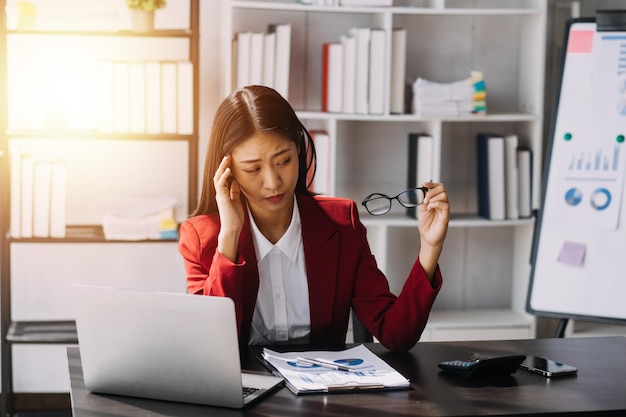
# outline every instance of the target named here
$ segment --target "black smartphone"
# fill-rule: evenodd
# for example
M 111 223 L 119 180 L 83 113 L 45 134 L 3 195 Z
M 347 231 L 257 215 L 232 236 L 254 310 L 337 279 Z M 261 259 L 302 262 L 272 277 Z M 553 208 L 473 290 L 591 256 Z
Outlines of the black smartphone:
M 545 377 L 553 377 L 569 375 L 574 375 L 578 372 L 577 368 L 572 366 L 541 357 L 531 355 L 527 355 L 526 359 L 520 364 L 520 368 L 527 371 L 539 374 Z

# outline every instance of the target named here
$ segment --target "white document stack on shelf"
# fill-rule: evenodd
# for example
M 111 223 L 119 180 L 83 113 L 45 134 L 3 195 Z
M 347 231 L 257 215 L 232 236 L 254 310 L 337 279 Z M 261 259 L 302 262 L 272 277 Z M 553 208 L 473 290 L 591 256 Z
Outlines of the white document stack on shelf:
M 102 223 L 105 239 L 110 240 L 126 240 L 130 241 L 145 240 L 156 240 L 161 239 L 161 222 L 170 222 L 174 217 L 174 209 L 178 203 L 176 199 L 171 197 L 158 197 L 152 198 L 130 197 L 114 197 L 110 199 L 112 208 L 107 211 L 103 217 Z
M 485 85 L 481 71 L 472 71 L 469 77 L 461 80 L 449 83 L 442 83 L 419 78 L 413 83 L 413 98 L 412 105 L 414 114 L 420 117 L 428 118 L 455 117 L 476 113 L 486 113 L 486 92 Z
M 472 96 L 474 91 L 470 79 L 466 79 L 450 83 L 441 83 L 418 78 L 413 86 L 413 113 L 420 117 L 452 117 L 464 114 L 471 114 L 473 110 Z

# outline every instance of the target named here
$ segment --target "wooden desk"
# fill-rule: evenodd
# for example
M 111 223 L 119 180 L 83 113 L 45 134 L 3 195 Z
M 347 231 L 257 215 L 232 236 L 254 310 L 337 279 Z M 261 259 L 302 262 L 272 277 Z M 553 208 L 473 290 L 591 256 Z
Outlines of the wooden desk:
M 419 342 L 409 353 L 392 353 L 377 344 L 366 344 L 370 349 L 411 380 L 413 390 L 369 393 L 295 396 L 286 387 L 246 410 L 233 410 L 119 396 L 93 394 L 84 388 L 79 350 L 75 347 L 67 348 L 71 382 L 71 396 L 73 417 L 148 416 L 317 416 L 322 415 L 371 417 L 394 416 L 455 416 L 496 415 L 525 416 L 545 414 L 598 415 L 626 416 L 626 337 L 607 337 L 600 338 L 543 339 L 508 341 L 456 342 Z M 502 379 L 489 381 L 468 381 L 444 374 L 437 366 L 438 362 L 451 359 L 462 359 L 477 355 L 516 354 L 518 353 L 539 355 L 578 367 L 578 376 L 549 379 L 520 370 Z M 246 369 L 264 369 L 254 356 L 259 349 L 252 348 L 242 354 L 242 366 Z

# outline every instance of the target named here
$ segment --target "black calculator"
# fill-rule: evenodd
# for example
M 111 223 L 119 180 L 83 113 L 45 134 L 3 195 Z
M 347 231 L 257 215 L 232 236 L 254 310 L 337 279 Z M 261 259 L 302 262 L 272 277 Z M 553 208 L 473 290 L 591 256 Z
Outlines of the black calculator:
M 486 378 L 511 374 L 517 371 L 518 367 L 525 359 L 527 355 L 509 355 L 507 356 L 477 357 L 465 360 L 453 360 L 440 362 L 438 365 L 444 371 L 456 374 L 464 378 Z

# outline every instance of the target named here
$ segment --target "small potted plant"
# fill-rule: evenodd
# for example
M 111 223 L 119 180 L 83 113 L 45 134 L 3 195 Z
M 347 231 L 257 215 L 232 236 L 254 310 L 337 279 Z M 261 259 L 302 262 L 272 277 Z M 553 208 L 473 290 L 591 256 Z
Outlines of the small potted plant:
M 154 29 L 154 14 L 155 10 L 163 8 L 166 6 L 166 0 L 126 0 L 126 3 L 131 12 L 131 17 L 133 30 L 141 32 L 150 31 Z

